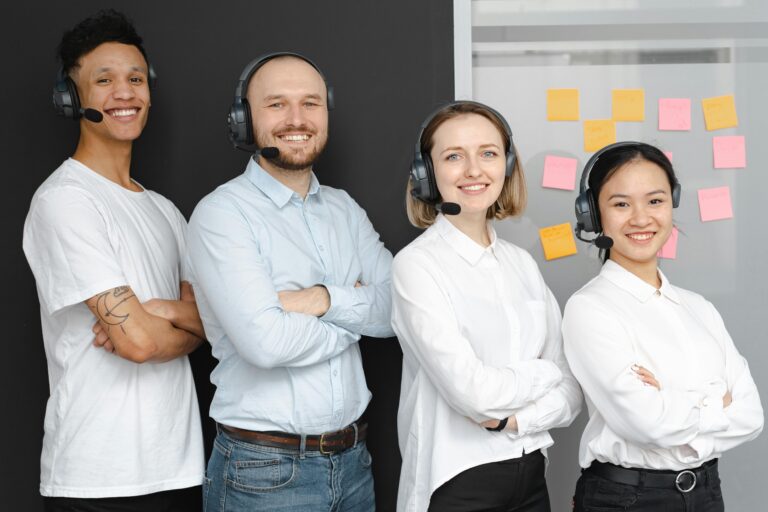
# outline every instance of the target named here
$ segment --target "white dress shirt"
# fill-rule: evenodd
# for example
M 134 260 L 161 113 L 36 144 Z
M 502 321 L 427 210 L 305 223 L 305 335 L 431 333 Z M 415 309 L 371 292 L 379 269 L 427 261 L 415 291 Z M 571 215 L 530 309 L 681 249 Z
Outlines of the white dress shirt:
M 392 323 L 404 353 L 398 421 L 399 445 L 403 460 L 398 496 L 398 511 L 427 511 L 431 494 L 445 482 L 465 470 L 486 463 L 510 459 L 553 445 L 547 429 L 569 425 L 581 407 L 581 393 L 567 366 L 562 349 L 559 308 L 529 253 L 497 237 L 489 225 L 492 243 L 484 249 L 439 215 L 435 223 L 397 255 L 393 264 L 393 304 Z M 519 432 L 489 432 L 477 423 L 491 418 L 500 419 L 515 415 Z
M 211 417 L 220 423 L 249 430 L 316 434 L 337 430 L 360 418 L 371 397 L 365 381 L 358 341 L 361 336 L 390 337 L 390 274 L 392 257 L 379 238 L 362 208 L 344 191 L 320 185 L 313 173 L 308 193 L 304 199 L 267 173 L 251 158 L 245 173 L 214 190 L 197 205 L 189 224 L 189 260 L 198 307 L 213 354 L 219 361 L 210 378 L 217 387 L 210 409 Z M 331 307 L 322 318 L 283 310 L 277 291 L 304 289 L 321 284 L 328 289 Z
M 709 460 L 720 456 L 724 451 L 756 437 L 763 428 L 763 413 L 757 390 L 746 361 L 738 352 L 714 306 L 699 295 L 671 285 L 660 270 L 662 285 L 658 290 L 609 259 L 598 275 L 570 298 L 565 309 L 563 328 L 565 350 L 569 363 L 585 394 L 590 418 L 581 439 L 579 459 L 581 467 L 589 467 L 593 460 L 634 468 L 677 470 L 696 467 Z M 662 389 L 643 384 L 631 368 L 635 363 L 653 372 Z M 733 400 L 729 407 L 723 408 L 723 396 L 730 389 Z

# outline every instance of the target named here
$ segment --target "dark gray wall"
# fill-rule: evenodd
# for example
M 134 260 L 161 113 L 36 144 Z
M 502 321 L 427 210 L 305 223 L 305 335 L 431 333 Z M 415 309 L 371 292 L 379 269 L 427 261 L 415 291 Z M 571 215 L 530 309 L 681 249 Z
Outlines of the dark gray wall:
M 2 213 L 3 253 L 1 303 L 4 348 L 0 372 L 0 401 L 3 462 L 1 484 L 3 510 L 42 511 L 38 490 L 42 425 L 48 385 L 34 281 L 21 251 L 22 226 L 33 191 L 74 149 L 78 134 L 76 123 L 55 117 L 49 101 L 56 66 L 54 52 L 63 30 L 100 8 L 110 6 L 126 12 L 135 21 L 160 80 L 148 126 L 135 148 L 134 175 L 142 184 L 169 197 L 187 217 L 199 199 L 214 187 L 242 172 L 248 155 L 231 149 L 226 139 L 224 120 L 240 70 L 252 57 L 268 51 L 292 50 L 306 53 L 315 59 L 336 88 L 337 109 L 330 116 L 330 143 L 316 170 L 322 183 L 346 189 L 366 210 L 388 248 L 395 253 L 418 233 L 408 225 L 403 206 L 403 192 L 417 127 L 425 115 L 441 102 L 453 98 L 452 3 L 439 0 L 376 0 L 264 2 L 251 1 L 105 2 L 80 0 L 76 2 L 23 2 L 4 4 L 0 18 L 2 114 L 0 145 L 3 190 Z M 393 510 L 400 464 L 395 425 L 402 357 L 396 339 L 362 341 L 365 369 L 374 398 L 368 410 L 378 510 Z M 207 377 L 214 363 L 206 346 L 191 356 L 204 418 L 213 391 Z M 211 422 L 206 420 L 206 448 L 210 450 Z

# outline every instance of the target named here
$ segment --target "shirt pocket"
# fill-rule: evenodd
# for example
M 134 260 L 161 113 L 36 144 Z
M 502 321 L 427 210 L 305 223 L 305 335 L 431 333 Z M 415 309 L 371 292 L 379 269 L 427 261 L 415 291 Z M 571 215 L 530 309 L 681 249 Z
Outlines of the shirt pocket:
M 520 359 L 527 360 L 539 358 L 542 352 L 547 332 L 547 311 L 545 302 L 540 300 L 526 300 L 524 303 L 526 309 L 521 316 L 522 323 L 521 328 Z

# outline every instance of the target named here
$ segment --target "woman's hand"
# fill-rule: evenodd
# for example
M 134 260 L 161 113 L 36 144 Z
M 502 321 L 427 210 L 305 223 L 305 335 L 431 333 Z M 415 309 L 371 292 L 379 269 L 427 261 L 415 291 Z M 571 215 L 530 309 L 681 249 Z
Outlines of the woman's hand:
M 647 385 L 655 387 L 659 390 L 661 390 L 661 386 L 655 377 L 652 372 L 639 365 L 635 364 L 632 368 L 637 375 L 640 380 Z
M 508 419 L 507 424 L 503 430 L 504 431 L 508 431 L 517 432 L 518 427 L 517 424 L 516 416 L 510 416 Z M 480 423 L 481 426 L 487 429 L 494 429 L 498 427 L 500 423 L 500 420 L 492 419 Z

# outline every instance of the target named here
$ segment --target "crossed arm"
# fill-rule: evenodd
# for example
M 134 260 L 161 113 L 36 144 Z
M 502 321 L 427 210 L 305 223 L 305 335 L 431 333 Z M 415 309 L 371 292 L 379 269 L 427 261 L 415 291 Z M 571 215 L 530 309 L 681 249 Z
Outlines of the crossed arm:
M 137 363 L 152 362 L 164 362 L 188 354 L 198 347 L 205 335 L 195 302 L 191 285 L 185 281 L 181 283 L 181 300 L 153 299 L 141 304 L 129 286 L 121 286 L 102 292 L 87 300 L 86 303 L 97 319 L 93 329 L 95 335 L 94 345 L 105 349 L 123 358 Z

